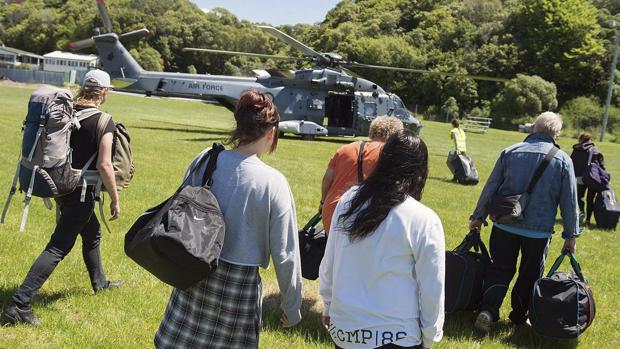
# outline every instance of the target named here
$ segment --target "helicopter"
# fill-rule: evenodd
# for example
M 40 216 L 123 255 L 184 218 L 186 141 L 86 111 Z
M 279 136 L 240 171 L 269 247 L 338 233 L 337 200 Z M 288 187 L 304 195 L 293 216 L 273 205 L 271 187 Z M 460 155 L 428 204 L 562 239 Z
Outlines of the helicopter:
M 294 71 L 291 76 L 273 70 L 255 70 L 256 77 L 246 77 L 145 71 L 131 55 L 122 43 L 151 35 L 146 28 L 119 35 L 114 33 L 104 0 L 96 0 L 105 33 L 98 29 L 93 37 L 72 43 L 68 46 L 74 50 L 95 47 L 98 53 L 102 69 L 110 75 L 115 89 L 157 96 L 215 100 L 230 110 L 234 110 L 240 94 L 247 89 L 254 89 L 267 94 L 272 98 L 280 113 L 279 132 L 299 135 L 305 140 L 312 140 L 317 136 L 367 136 L 370 123 L 375 117 L 383 115 L 394 116 L 400 119 L 406 127 L 418 134 L 423 125 L 407 109 L 399 96 L 386 91 L 375 83 L 357 76 L 350 72 L 350 68 L 378 69 L 450 76 L 463 76 L 475 79 L 497 81 L 507 81 L 507 79 L 429 71 L 425 70 L 364 64 L 346 60 L 336 53 L 320 53 L 278 29 L 268 26 L 258 27 L 303 53 L 303 57 L 296 57 L 196 48 L 186 48 L 182 50 L 215 54 L 236 55 L 313 63 L 313 68 Z

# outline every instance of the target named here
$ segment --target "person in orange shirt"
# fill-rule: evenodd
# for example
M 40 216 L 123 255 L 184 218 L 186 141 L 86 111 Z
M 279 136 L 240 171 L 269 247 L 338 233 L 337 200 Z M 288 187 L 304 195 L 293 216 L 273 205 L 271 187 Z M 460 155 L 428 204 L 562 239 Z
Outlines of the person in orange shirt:
M 319 207 L 319 211 L 322 215 L 323 226 L 326 233 L 329 233 L 333 213 L 338 202 L 343 194 L 352 186 L 367 178 L 374 169 L 377 163 L 379 155 L 386 140 L 389 136 L 403 129 L 403 124 L 397 117 L 379 116 L 372 121 L 369 128 L 369 141 L 358 141 L 345 145 L 338 149 L 331 159 L 322 181 L 322 196 Z M 361 161 L 361 172 L 358 165 Z

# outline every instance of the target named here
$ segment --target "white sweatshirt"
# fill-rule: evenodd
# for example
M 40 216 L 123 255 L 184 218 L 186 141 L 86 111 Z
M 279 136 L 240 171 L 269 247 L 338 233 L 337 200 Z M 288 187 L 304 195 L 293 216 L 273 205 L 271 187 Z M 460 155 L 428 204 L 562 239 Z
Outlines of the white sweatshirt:
M 410 197 L 392 209 L 374 233 L 361 240 L 350 242 L 348 235 L 338 223 L 340 215 L 346 212 L 357 187 L 352 187 L 341 199 L 335 210 L 325 254 L 320 267 L 320 293 L 324 302 L 323 316 L 331 316 L 329 331 L 335 343 L 342 348 L 375 348 L 392 342 L 401 346 L 414 346 L 421 343 L 428 348 L 443 337 L 444 305 L 445 246 L 443 229 L 439 218 L 431 209 Z

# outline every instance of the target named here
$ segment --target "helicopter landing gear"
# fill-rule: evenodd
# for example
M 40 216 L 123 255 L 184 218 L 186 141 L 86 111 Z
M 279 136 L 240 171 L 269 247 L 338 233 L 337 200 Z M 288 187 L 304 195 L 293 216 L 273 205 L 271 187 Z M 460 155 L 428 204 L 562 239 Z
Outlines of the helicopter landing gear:
M 315 140 L 315 135 L 313 134 L 302 134 L 302 140 L 307 141 L 311 141 Z

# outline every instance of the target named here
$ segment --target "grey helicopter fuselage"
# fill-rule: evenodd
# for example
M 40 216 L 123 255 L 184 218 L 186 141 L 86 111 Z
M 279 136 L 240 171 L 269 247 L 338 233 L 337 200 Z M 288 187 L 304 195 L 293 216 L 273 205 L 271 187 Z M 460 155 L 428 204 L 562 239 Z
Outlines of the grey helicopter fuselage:
M 405 126 L 415 131 L 419 131 L 420 123 L 408 112 L 398 95 L 385 92 L 382 88 L 370 81 L 349 75 L 337 68 L 319 68 L 295 71 L 291 78 L 283 76 L 272 76 L 265 72 L 256 77 L 244 77 L 144 71 L 125 48 L 114 33 L 107 33 L 93 37 L 94 43 L 98 51 L 102 68 L 111 75 L 115 87 L 129 91 L 161 96 L 171 96 L 201 99 L 215 99 L 232 111 L 240 95 L 244 90 L 254 89 L 271 95 L 280 113 L 280 131 L 296 133 L 308 138 L 318 135 L 366 135 L 370 121 L 379 115 L 389 115 L 397 117 L 402 120 Z

